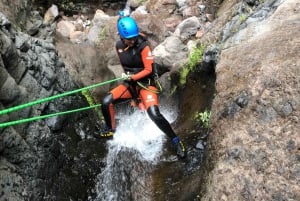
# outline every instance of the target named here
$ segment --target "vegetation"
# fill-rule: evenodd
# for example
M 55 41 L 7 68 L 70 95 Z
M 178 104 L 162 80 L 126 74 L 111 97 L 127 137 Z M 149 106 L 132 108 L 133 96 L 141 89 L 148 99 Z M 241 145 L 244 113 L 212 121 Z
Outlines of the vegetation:
M 246 21 L 247 17 L 245 14 L 241 14 L 239 17 L 239 19 L 241 22 L 242 23 Z
M 194 120 L 198 122 L 202 122 L 202 123 L 204 127 L 204 128 L 208 129 L 209 127 L 209 123 L 211 115 L 211 111 L 210 111 L 206 109 L 204 112 L 196 112 L 195 117 L 194 115 Z
M 193 71 L 198 64 L 202 61 L 202 56 L 206 47 L 203 45 L 199 45 L 201 46 L 197 46 L 191 50 L 188 61 L 184 66 L 181 71 L 180 78 L 180 84 L 183 85 L 186 83 L 186 79 L 189 73 Z
M 107 30 L 106 26 L 104 26 L 99 33 L 99 43 L 100 43 L 106 40 L 107 36 Z
M 91 106 L 96 105 L 96 103 L 93 97 L 92 96 L 91 92 L 88 90 L 84 90 L 83 89 L 82 94 L 86 99 L 89 105 Z M 99 120 L 102 120 L 103 119 L 101 111 L 100 112 L 99 107 L 97 107 L 94 109 L 96 113 L 99 118 Z
M 60 5 L 61 9 L 68 10 L 73 10 L 74 9 L 76 5 L 72 2 L 70 2 L 66 0 L 64 1 L 62 1 Z

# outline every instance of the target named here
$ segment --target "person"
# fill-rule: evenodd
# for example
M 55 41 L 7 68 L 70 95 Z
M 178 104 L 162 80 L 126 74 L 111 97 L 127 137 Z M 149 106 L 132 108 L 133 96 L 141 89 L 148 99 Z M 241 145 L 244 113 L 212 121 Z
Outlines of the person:
M 170 138 L 176 150 L 177 155 L 181 158 L 186 157 L 186 150 L 183 143 L 175 133 L 166 119 L 160 112 L 159 107 L 157 89 L 153 83 L 154 81 L 152 77 L 153 59 L 150 48 L 147 42 L 147 38 L 143 34 L 139 32 L 139 28 L 136 21 L 131 17 L 127 16 L 119 18 L 117 25 L 118 33 L 121 39 L 116 42 L 116 51 L 123 69 L 128 76 L 123 82 L 114 88 L 105 95 L 102 101 L 101 109 L 105 120 L 105 128 L 100 132 L 100 137 L 112 137 L 116 130 L 116 126 L 114 114 L 114 103 L 121 100 L 135 99 L 135 100 L 139 99 L 151 120 Z

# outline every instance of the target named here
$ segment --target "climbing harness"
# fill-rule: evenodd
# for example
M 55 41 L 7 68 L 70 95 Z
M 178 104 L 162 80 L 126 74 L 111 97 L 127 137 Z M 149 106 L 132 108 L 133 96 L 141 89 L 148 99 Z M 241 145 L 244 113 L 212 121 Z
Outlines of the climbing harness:
M 158 94 L 162 92 L 162 88 L 160 83 L 159 80 L 155 80 L 155 85 L 158 89 L 157 90 L 153 90 L 147 87 L 142 83 L 141 82 L 137 82 L 138 86 L 139 86 L 144 89 L 154 93 Z
M 123 77 L 119 77 L 121 78 L 118 78 L 103 82 L 85 87 L 71 91 L 66 92 L 61 94 L 59 94 L 41 99 L 13 107 L 7 109 L 1 110 L 0 111 L 0 116 L 6 114 L 20 110 L 29 107 L 46 102 L 73 94 L 90 89 L 94 88 L 114 82 L 115 82 L 126 79 Z M 96 104 L 98 105 L 93 105 L 86 107 L 71 110 L 62 112 L 39 116 L 29 118 L 18 120 L 2 123 L 0 123 L 0 128 L 2 128 L 10 126 L 33 121 L 61 115 L 68 114 L 81 111 L 86 110 L 93 108 L 99 107 L 102 105 L 100 104 Z

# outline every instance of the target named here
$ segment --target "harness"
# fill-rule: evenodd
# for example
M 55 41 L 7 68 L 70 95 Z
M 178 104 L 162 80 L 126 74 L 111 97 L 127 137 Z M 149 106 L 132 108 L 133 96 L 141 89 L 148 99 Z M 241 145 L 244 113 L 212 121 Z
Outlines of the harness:
M 135 46 L 129 48 L 127 47 L 126 46 L 122 40 L 117 41 L 116 46 L 119 58 L 122 64 L 122 66 L 125 72 L 129 72 L 130 74 L 134 74 L 139 72 L 143 70 L 144 69 L 144 65 L 141 57 L 140 54 L 144 47 L 148 45 L 146 37 L 142 35 L 139 35 L 136 42 Z M 155 68 L 156 65 L 152 65 L 152 74 L 145 77 L 137 81 L 133 82 L 126 81 L 129 90 L 133 98 L 136 99 L 138 98 L 139 90 L 142 88 L 146 90 L 150 91 L 154 93 L 159 93 L 162 91 L 162 87 L 159 81 L 159 76 L 156 69 Z M 158 89 L 156 90 L 149 89 L 149 86 L 154 86 Z
M 136 44 L 132 47 L 128 48 L 122 40 L 117 41 L 116 46 L 117 52 L 123 68 L 126 73 L 129 72 L 130 74 L 134 74 L 139 72 L 143 70 L 144 69 L 144 65 L 141 57 L 140 54 L 144 47 L 148 45 L 145 37 L 139 36 L 136 41 Z

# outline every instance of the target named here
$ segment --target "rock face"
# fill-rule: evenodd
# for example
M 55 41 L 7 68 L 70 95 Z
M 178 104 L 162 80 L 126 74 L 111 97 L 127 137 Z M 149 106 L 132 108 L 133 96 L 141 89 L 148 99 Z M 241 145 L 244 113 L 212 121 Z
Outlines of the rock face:
M 25 27 L 26 22 L 27 18 L 28 17 L 30 12 L 30 8 L 31 0 L 18 0 L 14 1 L 8 1 L 5 3 L 0 3 L 0 9 L 2 13 L 6 15 L 9 20 L 14 24 L 20 26 L 21 28 Z
M 206 184 L 206 192 L 202 200 L 300 200 L 299 174 L 300 170 L 299 156 L 300 136 L 300 126 L 299 122 L 300 112 L 300 62 L 299 58 L 300 46 L 300 34 L 299 30 L 300 14 L 299 0 L 288 0 L 283 2 L 275 1 L 268 2 L 261 6 L 271 5 L 276 11 L 268 13 L 255 12 L 246 19 L 247 26 L 226 40 L 216 68 L 217 79 L 216 84 L 216 96 L 213 102 L 212 111 L 213 109 L 212 130 L 210 135 L 207 162 L 210 169 Z
M 69 199 L 79 198 L 86 201 L 88 192 L 86 188 L 77 187 L 79 183 L 86 179 L 86 187 L 94 187 L 94 181 L 89 179 L 99 173 L 101 166 L 99 160 L 91 160 L 87 153 L 90 149 L 97 150 L 97 157 L 103 157 L 104 149 L 95 141 L 91 140 L 88 147 L 85 143 L 89 141 L 87 131 L 91 135 L 93 129 L 81 121 L 81 124 L 74 124 L 79 118 L 88 123 L 88 113 L 83 113 L 79 115 L 65 116 L 58 116 L 50 119 L 12 126 L 0 128 L 0 200 L 18 201 L 25 200 L 41 200 L 66 199 L 63 194 L 67 192 Z M 54 31 L 55 26 L 42 25 L 48 34 L 43 35 L 42 27 L 39 33 L 41 38 L 33 37 L 25 33 L 16 31 L 15 26 L 4 14 L 0 12 L 0 110 L 75 89 L 77 85 L 73 82 L 62 60 L 59 56 L 53 43 Z M 0 123 L 63 111 L 86 106 L 86 102 L 81 95 L 71 95 L 61 100 L 57 100 L 32 106 L 19 111 L 0 115 Z M 92 168 L 88 171 L 86 167 L 88 163 Z M 73 131 L 69 135 L 65 129 Z M 0 7 L 9 6 L 0 3 Z M 60 187 L 67 185 L 68 189 Z M 70 125 L 67 117 L 72 121 Z M 75 132 L 76 128 L 81 135 Z

